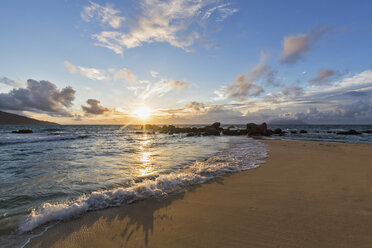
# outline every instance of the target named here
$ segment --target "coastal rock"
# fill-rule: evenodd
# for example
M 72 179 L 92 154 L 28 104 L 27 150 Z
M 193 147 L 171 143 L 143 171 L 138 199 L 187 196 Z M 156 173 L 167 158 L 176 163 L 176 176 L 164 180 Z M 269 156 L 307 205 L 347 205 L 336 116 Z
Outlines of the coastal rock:
M 216 122 L 214 123 L 210 126 L 217 130 L 221 129 L 220 128 L 221 123 L 220 122 Z
M 237 136 L 242 135 L 247 135 L 247 130 L 245 129 L 227 129 L 225 130 L 224 130 L 221 132 L 225 135 Z
M 360 135 L 361 133 L 362 132 L 358 132 L 352 129 L 351 130 L 342 132 L 338 132 L 335 134 L 340 135 Z
M 277 127 L 274 131 L 274 134 L 278 134 L 278 135 L 282 134 L 282 129 L 278 128 Z
M 364 132 L 362 133 L 372 134 L 372 130 L 365 130 L 361 132 Z
M 265 123 L 260 124 L 262 125 L 258 125 L 254 123 L 251 123 L 247 124 L 247 134 L 250 136 L 269 136 L 270 134 L 271 133 L 267 131 L 267 124 Z
M 29 129 L 22 129 L 18 130 L 12 131 L 12 133 L 20 134 L 33 133 L 33 131 Z
M 300 130 L 299 133 L 304 134 L 308 132 L 305 130 Z
M 295 130 L 293 130 L 289 132 L 292 134 L 297 134 L 297 131 Z

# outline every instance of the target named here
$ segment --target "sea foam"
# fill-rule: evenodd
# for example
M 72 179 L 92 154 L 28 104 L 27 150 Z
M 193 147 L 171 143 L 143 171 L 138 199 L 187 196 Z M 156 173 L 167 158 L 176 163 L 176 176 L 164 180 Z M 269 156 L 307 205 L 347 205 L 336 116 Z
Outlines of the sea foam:
M 12 144 L 25 143 L 49 142 L 54 141 L 71 140 L 85 138 L 88 136 L 78 135 L 65 135 L 45 136 L 28 136 L 28 134 L 21 134 L 22 136 L 21 138 L 20 135 L 16 135 L 19 137 L 7 137 L 0 139 L 0 145 Z M 24 137 L 27 136 L 29 137 Z
M 37 209 L 34 209 L 23 222 L 19 225 L 18 229 L 22 233 L 30 231 L 41 225 L 77 216 L 87 211 L 96 210 L 117 206 L 152 197 L 165 197 L 171 194 L 181 192 L 189 186 L 202 183 L 227 173 L 256 168 L 264 161 L 260 160 L 267 157 L 267 149 L 266 145 L 258 141 L 249 138 L 245 138 L 236 143 L 228 150 L 219 153 L 203 161 L 197 161 L 186 167 L 178 171 L 167 174 L 158 175 L 151 179 L 145 179 L 139 182 L 133 182 L 131 186 L 126 188 L 122 187 L 110 190 L 92 192 L 91 194 L 82 196 L 72 201 L 64 203 L 45 203 Z

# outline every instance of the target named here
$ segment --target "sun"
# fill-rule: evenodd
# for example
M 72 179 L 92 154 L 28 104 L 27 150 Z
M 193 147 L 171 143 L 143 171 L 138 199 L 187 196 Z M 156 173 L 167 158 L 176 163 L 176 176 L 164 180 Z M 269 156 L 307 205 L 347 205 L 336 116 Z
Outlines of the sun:
M 141 107 L 135 110 L 134 113 L 138 119 L 142 120 L 143 121 L 147 120 L 151 115 L 151 113 L 152 111 L 148 108 L 144 106 L 142 107 Z

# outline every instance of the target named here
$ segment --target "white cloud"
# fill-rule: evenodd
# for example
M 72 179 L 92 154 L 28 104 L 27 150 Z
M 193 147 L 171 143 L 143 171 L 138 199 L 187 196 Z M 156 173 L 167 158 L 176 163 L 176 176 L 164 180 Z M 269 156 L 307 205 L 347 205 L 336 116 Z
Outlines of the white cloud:
M 80 74 L 92 80 L 105 80 L 110 78 L 107 75 L 106 77 L 106 72 L 103 70 L 101 70 L 93 68 L 89 68 L 78 66 L 78 67 Z
M 152 77 L 156 78 L 157 76 L 158 78 L 159 73 L 156 71 L 151 71 L 150 73 Z
M 139 86 L 131 86 L 127 88 L 132 91 L 133 91 L 135 95 L 137 95 L 140 99 L 144 100 L 151 97 L 155 96 L 160 97 L 171 91 L 176 89 L 179 93 L 183 89 L 189 87 L 189 83 L 176 80 L 171 80 L 163 79 L 155 83 L 148 83 L 147 86 L 146 86 L 142 84 Z
M 140 5 L 141 7 L 141 12 L 130 27 L 130 32 L 104 31 L 98 34 L 91 36 L 98 41 L 96 45 L 108 48 L 118 54 L 123 55 L 123 48 L 132 48 L 140 46 L 144 43 L 162 42 L 166 42 L 173 46 L 178 47 L 188 52 L 193 51 L 189 47 L 193 44 L 195 39 L 198 39 L 200 35 L 197 31 L 191 31 L 190 26 L 200 20 L 208 18 L 214 11 L 218 12 L 218 16 L 217 21 L 223 21 L 238 10 L 229 7 L 229 4 L 221 4 L 219 0 L 204 1 L 184 0 L 171 1 L 155 0 L 143 0 Z M 209 8 L 206 12 L 205 8 L 208 6 Z M 210 7 L 217 4 L 219 6 Z
M 120 16 L 120 11 L 119 11 L 115 9 L 111 6 L 110 5 L 102 6 L 94 2 L 90 1 L 90 5 L 83 8 L 83 10 L 81 13 L 81 17 L 84 21 L 89 22 L 93 19 L 95 18 L 101 22 L 101 23 L 110 25 L 112 28 L 116 28 L 116 29 L 120 27 L 122 22 L 125 20 L 125 17 Z

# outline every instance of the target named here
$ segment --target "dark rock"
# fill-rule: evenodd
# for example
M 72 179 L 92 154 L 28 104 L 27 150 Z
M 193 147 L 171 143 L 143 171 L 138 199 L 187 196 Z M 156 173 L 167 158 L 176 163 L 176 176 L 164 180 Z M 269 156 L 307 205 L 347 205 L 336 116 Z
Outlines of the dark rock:
M 258 125 L 254 123 L 250 123 L 248 124 L 247 125 L 247 134 L 250 136 L 269 136 L 269 132 L 267 132 L 267 124 L 265 123 L 260 124 L 262 125 Z
M 335 134 L 340 135 L 360 135 L 361 133 L 362 132 L 358 132 L 356 131 L 351 129 L 351 130 L 344 132 L 338 132 Z
M 217 130 L 221 129 L 220 128 L 220 124 L 221 126 L 220 122 L 216 122 L 212 124 L 211 127 L 215 128 Z
M 21 130 L 12 131 L 12 133 L 23 134 L 29 133 L 33 133 L 33 131 L 29 129 L 19 129 Z
M 282 129 L 278 128 L 277 127 L 274 131 L 274 134 L 278 134 L 279 135 L 283 133 Z
M 372 130 L 365 130 L 361 132 L 364 132 L 362 133 L 372 134 Z
M 327 133 L 332 133 L 332 131 L 327 131 Z
M 227 130 L 223 130 L 222 133 L 225 135 L 237 136 L 242 135 L 247 135 L 247 130 L 245 129 L 240 129 L 236 130 L 226 129 Z
M 267 129 L 265 136 L 266 134 L 266 136 L 270 136 L 274 133 L 271 129 Z
M 304 134 L 308 132 L 305 130 L 299 130 L 301 131 L 298 133 Z
M 289 132 L 292 134 L 297 134 L 297 131 L 295 130 L 293 130 Z

